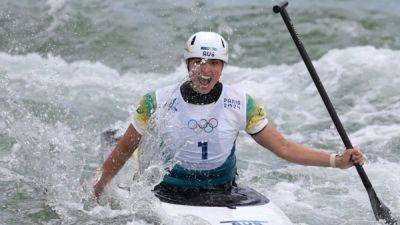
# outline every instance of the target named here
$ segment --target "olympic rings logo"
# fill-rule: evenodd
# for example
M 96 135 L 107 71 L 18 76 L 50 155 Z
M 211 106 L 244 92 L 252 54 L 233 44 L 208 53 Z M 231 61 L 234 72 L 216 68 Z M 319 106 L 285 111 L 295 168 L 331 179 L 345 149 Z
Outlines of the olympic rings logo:
M 196 132 L 201 132 L 202 130 L 207 133 L 211 133 L 218 125 L 218 120 L 214 118 L 210 118 L 209 120 L 203 119 L 198 120 L 200 121 L 193 120 L 195 119 L 190 119 L 187 124 L 188 128 L 193 130 Z

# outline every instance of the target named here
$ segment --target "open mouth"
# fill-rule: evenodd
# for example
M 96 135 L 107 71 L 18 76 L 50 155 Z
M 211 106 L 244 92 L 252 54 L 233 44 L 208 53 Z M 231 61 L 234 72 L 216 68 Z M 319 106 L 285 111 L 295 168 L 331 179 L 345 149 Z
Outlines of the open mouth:
M 203 76 L 203 75 L 198 78 L 198 79 L 201 85 L 207 85 L 211 82 L 212 78 L 207 76 Z

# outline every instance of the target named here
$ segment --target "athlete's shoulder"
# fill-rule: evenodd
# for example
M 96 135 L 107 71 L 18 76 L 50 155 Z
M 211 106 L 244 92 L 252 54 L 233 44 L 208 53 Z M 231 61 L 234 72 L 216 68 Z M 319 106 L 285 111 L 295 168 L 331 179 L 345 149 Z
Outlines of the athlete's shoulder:
M 246 100 L 247 104 L 256 104 L 256 102 L 255 98 L 251 95 L 247 93 L 245 94 L 246 96 Z
M 150 91 L 143 95 L 142 99 L 140 100 L 144 101 L 142 100 L 149 101 L 155 101 L 156 99 L 155 95 L 155 91 L 153 90 L 151 91 Z
M 169 84 L 171 85 L 164 86 L 156 89 L 156 92 L 172 92 L 178 89 L 179 89 L 180 85 L 178 84 Z
M 242 95 L 246 93 L 245 89 L 241 86 L 239 85 L 235 85 L 223 84 L 223 89 L 232 93 L 242 94 Z
M 224 95 L 229 97 L 230 98 L 234 98 L 239 100 L 243 102 L 243 104 L 245 100 L 246 102 L 246 94 L 245 90 L 241 87 L 237 85 L 225 85 L 224 83 L 223 87 L 223 91 Z
M 257 133 L 263 129 L 267 124 L 268 123 L 268 119 L 266 117 L 266 113 L 263 106 L 249 94 L 246 94 L 246 130 L 249 134 L 253 134 Z
M 160 104 L 164 103 L 174 96 L 178 94 L 180 90 L 180 84 L 174 84 L 166 86 L 156 89 L 155 94 L 155 95 L 157 99 L 157 103 Z
M 140 116 L 145 116 L 147 120 L 154 111 L 156 107 L 157 103 L 155 91 L 150 91 L 144 95 L 140 101 L 138 106 L 136 110 L 137 115 Z

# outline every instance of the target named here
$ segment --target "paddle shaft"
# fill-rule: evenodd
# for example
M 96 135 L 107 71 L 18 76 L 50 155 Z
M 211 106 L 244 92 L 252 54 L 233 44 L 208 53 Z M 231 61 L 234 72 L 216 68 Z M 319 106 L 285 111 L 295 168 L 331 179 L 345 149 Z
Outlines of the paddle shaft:
M 287 2 L 285 2 L 280 10 L 281 15 L 300 54 L 312 78 L 323 101 L 328 111 L 339 134 L 347 150 L 348 149 L 352 149 L 353 146 L 339 118 L 334 107 L 333 106 L 327 93 L 313 65 L 311 60 L 306 51 L 296 32 L 288 14 L 285 8 L 283 8 L 287 6 Z M 365 187 L 370 189 L 372 186 L 362 166 L 356 164 L 356 167 L 359 174 Z M 274 6 L 274 11 L 276 10 Z
M 288 4 L 288 2 L 284 2 L 280 5 L 273 6 L 273 11 L 276 13 L 280 13 L 292 38 L 295 43 L 298 50 L 311 76 L 324 103 L 341 138 L 347 150 L 348 149 L 352 149 L 353 147 L 351 142 L 330 100 L 328 95 L 325 90 L 313 65 L 311 60 L 297 34 L 289 16 L 285 8 Z M 389 209 L 385 209 L 383 213 L 378 209 L 385 207 L 379 200 L 376 196 L 376 194 L 369 179 L 361 165 L 356 164 L 355 166 L 365 188 L 366 188 L 370 198 L 373 209 L 376 219 L 384 219 L 389 222 L 393 221 L 396 222 L 396 220 L 390 217 L 390 213 Z M 388 213 L 389 210 L 389 216 L 385 215 Z

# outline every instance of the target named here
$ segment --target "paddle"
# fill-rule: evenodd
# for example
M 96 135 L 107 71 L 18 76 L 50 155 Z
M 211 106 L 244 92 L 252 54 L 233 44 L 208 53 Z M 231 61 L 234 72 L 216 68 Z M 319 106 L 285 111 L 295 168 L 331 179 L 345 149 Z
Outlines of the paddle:
M 330 115 L 343 142 L 347 149 L 352 149 L 353 147 L 347 134 L 322 84 L 312 63 L 312 62 L 307 53 L 295 30 L 290 18 L 285 8 L 288 6 L 288 2 L 285 1 L 279 5 L 275 5 L 272 10 L 276 13 L 280 13 L 292 38 L 295 43 L 300 54 L 313 80 L 324 103 Z M 374 214 L 377 220 L 384 220 L 386 224 L 394 225 L 398 224 L 396 219 L 392 217 L 390 211 L 378 198 L 373 187 L 368 178 L 362 166 L 357 164 L 355 166 L 360 177 L 367 191 Z

